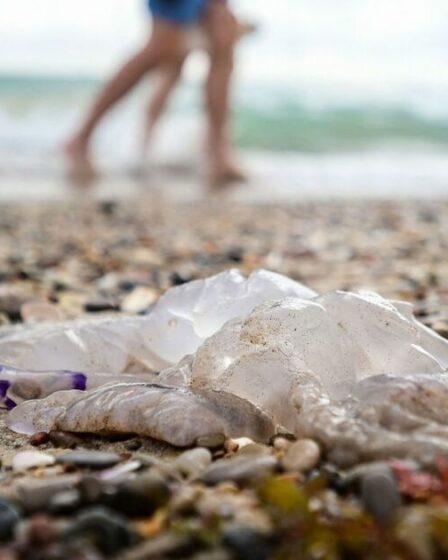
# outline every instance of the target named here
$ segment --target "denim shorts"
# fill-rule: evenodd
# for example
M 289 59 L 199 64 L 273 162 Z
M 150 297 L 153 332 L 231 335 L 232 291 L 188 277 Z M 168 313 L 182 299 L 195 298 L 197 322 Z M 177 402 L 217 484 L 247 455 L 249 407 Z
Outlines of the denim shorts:
M 206 6 L 208 0 L 148 0 L 148 6 L 153 17 L 165 20 L 176 24 L 185 25 L 191 25 L 197 23 L 201 18 L 204 13 Z

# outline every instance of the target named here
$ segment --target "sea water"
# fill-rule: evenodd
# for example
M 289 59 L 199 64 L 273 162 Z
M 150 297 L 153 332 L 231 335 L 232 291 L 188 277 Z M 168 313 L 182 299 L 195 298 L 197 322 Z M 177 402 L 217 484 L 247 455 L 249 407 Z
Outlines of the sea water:
M 332 0 L 277 0 L 274 7 L 270 0 L 234 0 L 233 4 L 240 17 L 254 21 L 259 27 L 257 34 L 244 40 L 239 48 L 234 105 L 236 143 L 247 152 L 252 166 L 266 185 L 277 179 L 286 198 L 298 190 L 320 193 L 388 192 L 392 187 L 399 194 L 424 192 L 442 194 L 448 183 L 446 156 L 448 149 L 448 75 L 445 70 L 448 51 L 448 8 L 444 0 L 393 0 L 339 0 L 337 8 Z M 0 0 L 2 48 L 0 52 L 0 177 L 47 177 L 61 172 L 61 159 L 56 156 L 58 147 L 76 125 L 102 81 L 142 41 L 150 24 L 142 1 L 83 0 L 60 7 L 52 0 Z M 196 163 L 202 144 L 204 118 L 200 118 L 202 103 L 201 85 L 206 71 L 205 57 L 196 53 L 188 63 L 182 86 L 173 98 L 169 112 L 153 142 L 150 163 Z M 95 151 L 104 171 L 126 172 L 136 164 L 143 113 L 152 84 L 145 81 L 130 98 L 118 106 L 106 120 L 95 139 Z

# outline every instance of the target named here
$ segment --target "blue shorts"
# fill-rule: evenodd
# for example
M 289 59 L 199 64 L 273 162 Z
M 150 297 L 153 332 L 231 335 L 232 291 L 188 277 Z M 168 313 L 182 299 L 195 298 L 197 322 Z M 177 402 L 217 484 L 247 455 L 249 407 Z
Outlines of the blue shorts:
M 170 22 L 182 25 L 191 25 L 197 23 L 201 18 L 204 13 L 206 6 L 208 0 L 147 0 L 149 9 L 153 16 L 157 18 L 166 20 Z

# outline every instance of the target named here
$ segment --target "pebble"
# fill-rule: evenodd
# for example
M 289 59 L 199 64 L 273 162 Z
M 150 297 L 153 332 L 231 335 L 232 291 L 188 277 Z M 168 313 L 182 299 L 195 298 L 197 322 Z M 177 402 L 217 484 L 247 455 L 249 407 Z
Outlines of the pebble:
M 132 517 L 142 517 L 152 515 L 157 509 L 166 505 L 170 497 L 170 491 L 167 482 L 161 477 L 151 474 L 146 474 L 120 484 L 115 493 L 110 496 L 109 505 L 118 511 Z
M 122 556 L 122 560 L 158 560 L 168 558 L 185 558 L 183 552 L 187 552 L 191 547 L 192 543 L 189 537 L 185 535 L 177 534 L 173 532 L 158 536 L 150 540 L 148 540 L 128 551 Z
M 283 437 L 276 437 L 274 440 L 273 445 L 274 449 L 279 452 L 285 452 L 289 449 L 293 442 Z
M 196 447 L 201 447 L 209 449 L 215 449 L 223 446 L 227 438 L 222 434 L 210 434 L 208 435 L 202 436 L 197 439 L 195 443 Z
M 271 455 L 250 455 L 248 456 L 237 456 L 233 458 L 219 460 L 212 464 L 203 475 L 202 480 L 209 485 L 214 485 L 226 481 L 232 481 L 240 485 L 250 485 L 272 474 L 277 467 L 277 459 Z
M 25 471 L 33 468 L 50 466 L 55 464 L 56 461 L 54 457 L 51 455 L 36 451 L 24 451 L 15 455 L 12 461 L 12 467 L 14 471 Z
M 137 539 L 136 535 L 130 528 L 125 518 L 111 510 L 103 507 L 93 507 L 82 512 L 66 527 L 63 537 L 66 542 L 72 542 L 80 539 L 84 542 L 89 541 L 103 554 L 108 557 L 115 556 L 124 549 L 136 543 Z
M 22 529 L 23 535 L 23 539 L 30 543 L 30 544 L 40 546 L 49 544 L 55 541 L 57 537 L 57 528 L 54 522 L 45 514 L 37 514 L 32 517 L 25 525 Z
M 237 456 L 252 455 L 269 455 L 272 453 L 271 448 L 265 445 L 254 443 L 250 443 L 250 444 L 243 446 L 239 448 L 236 454 Z
M 121 310 L 126 313 L 135 314 L 142 313 L 148 310 L 153 303 L 158 299 L 159 293 L 155 290 L 154 290 L 140 286 L 136 288 L 127 296 L 126 296 L 121 304 Z
M 380 525 L 388 525 L 394 518 L 402 503 L 394 475 L 391 470 L 387 465 L 374 467 L 363 475 L 361 482 L 361 501 L 364 507 L 376 520 Z
M 203 474 L 212 461 L 212 456 L 210 451 L 205 448 L 196 448 L 182 453 L 174 462 L 174 467 L 183 475 L 190 479 L 194 479 L 197 478 Z
M 57 462 L 60 464 L 75 466 L 81 468 L 86 468 L 94 470 L 99 470 L 109 468 L 119 463 L 121 460 L 120 456 L 114 453 L 95 451 L 80 451 L 72 451 L 57 457 Z
M 52 304 L 45 302 L 34 302 L 33 301 L 24 303 L 21 307 L 21 314 L 22 320 L 26 323 L 55 322 L 63 320 L 64 316 L 58 307 Z
M 448 323 L 444 321 L 436 321 L 432 326 L 433 330 L 437 332 L 438 334 L 444 338 L 448 338 Z
M 293 471 L 306 472 L 312 470 L 320 462 L 321 456 L 320 448 L 314 440 L 308 439 L 303 439 L 295 442 L 290 445 L 282 459 L 282 466 L 286 469 L 284 470 Z
M 16 526 L 20 519 L 20 515 L 18 509 L 12 504 L 5 500 L 0 500 L 0 541 L 5 541 L 11 538 L 13 534 L 15 526 Z
M 111 311 L 118 311 L 119 307 L 117 303 L 113 301 L 105 299 L 96 299 L 98 300 L 89 301 L 85 303 L 84 307 L 85 311 L 92 313 L 97 313 Z
M 49 434 L 46 432 L 38 432 L 32 435 L 30 439 L 30 444 L 33 446 L 38 447 L 47 443 L 50 439 Z
M 77 510 L 81 504 L 81 495 L 80 491 L 76 489 L 73 489 L 62 492 L 56 493 L 51 499 L 49 504 L 48 509 L 51 514 L 58 515 L 64 515 L 69 514 Z
M 82 502 L 89 504 L 93 504 L 100 501 L 103 494 L 104 487 L 102 482 L 97 476 L 91 475 L 84 475 L 78 484 L 77 488 L 80 493 L 81 498 Z
M 265 537 L 256 533 L 252 530 L 243 526 L 239 526 L 235 525 L 228 528 L 223 532 L 222 541 L 223 546 L 231 552 L 234 560 L 267 560 L 270 556 L 270 551 Z
M 35 512 L 41 510 L 47 510 L 51 501 L 56 494 L 69 491 L 76 487 L 79 482 L 79 477 L 76 475 L 66 475 L 52 478 L 36 479 L 26 479 L 18 483 L 17 488 L 17 494 L 21 504 L 27 512 Z
M 82 438 L 74 434 L 69 432 L 59 431 L 49 431 L 49 439 L 53 446 L 59 448 L 70 449 L 74 449 L 83 443 Z
M 242 437 L 240 438 L 235 438 L 229 439 L 224 443 L 224 447 L 225 451 L 229 453 L 234 452 L 240 450 L 244 447 L 255 443 L 252 439 L 246 437 Z

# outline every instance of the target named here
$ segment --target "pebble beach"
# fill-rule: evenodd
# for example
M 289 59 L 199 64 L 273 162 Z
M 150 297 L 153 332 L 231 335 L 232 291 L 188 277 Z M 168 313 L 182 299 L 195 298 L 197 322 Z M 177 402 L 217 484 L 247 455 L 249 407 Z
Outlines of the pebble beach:
M 224 440 L 214 433 L 198 442 L 194 449 L 178 450 L 153 440 L 127 435 L 101 437 L 61 432 L 38 433 L 30 438 L 14 434 L 3 425 L 6 413 L 1 414 L 0 445 L 0 560 L 47 559 L 91 560 L 114 557 L 132 560 L 180 558 L 203 560 L 376 559 L 429 560 L 448 556 L 448 462 L 444 458 L 429 467 L 415 462 L 394 460 L 360 465 L 345 471 L 334 468 L 316 441 L 277 436 L 266 446 L 245 438 Z M 0 337 L 24 325 L 120 314 L 128 316 L 147 313 L 166 289 L 234 267 L 247 274 L 262 267 L 286 275 L 321 293 L 333 290 L 373 290 L 390 299 L 412 302 L 418 320 L 448 339 L 448 266 L 445 257 L 448 244 L 447 201 L 379 201 L 345 200 L 263 205 L 218 196 L 194 203 L 172 201 L 160 196 L 128 200 L 94 200 L 82 196 L 76 201 L 4 203 L 0 219 Z

